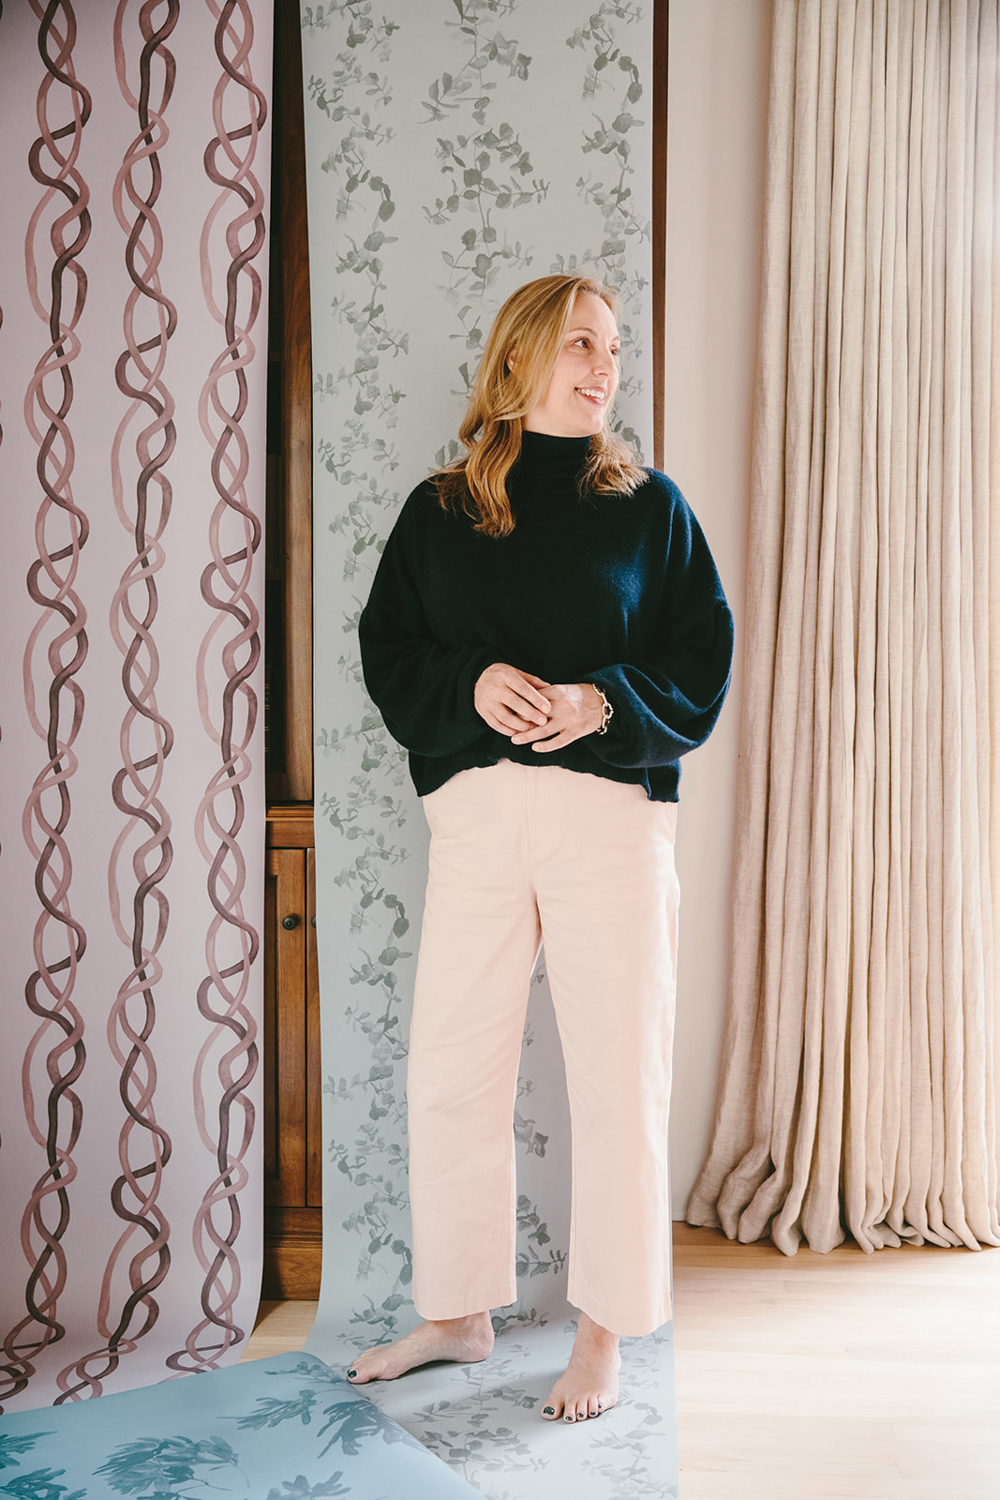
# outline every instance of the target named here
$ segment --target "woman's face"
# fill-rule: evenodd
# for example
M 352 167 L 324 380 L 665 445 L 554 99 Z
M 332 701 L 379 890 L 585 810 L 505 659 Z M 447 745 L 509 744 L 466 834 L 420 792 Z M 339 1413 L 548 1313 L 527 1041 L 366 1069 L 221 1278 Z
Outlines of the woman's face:
M 618 358 L 620 340 L 615 317 L 602 298 L 591 292 L 577 292 L 570 320 L 543 399 L 524 417 L 524 429 L 559 437 L 578 437 L 594 435 L 602 429 L 619 382 Z

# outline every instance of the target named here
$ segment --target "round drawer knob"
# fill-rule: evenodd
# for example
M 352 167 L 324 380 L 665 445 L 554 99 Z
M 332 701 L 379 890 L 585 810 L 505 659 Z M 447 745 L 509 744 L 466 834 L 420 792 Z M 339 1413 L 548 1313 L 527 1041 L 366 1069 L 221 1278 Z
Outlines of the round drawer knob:
M 295 929 L 299 924 L 300 919 L 298 915 L 290 914 L 282 918 L 281 924 L 284 929 L 290 931 Z

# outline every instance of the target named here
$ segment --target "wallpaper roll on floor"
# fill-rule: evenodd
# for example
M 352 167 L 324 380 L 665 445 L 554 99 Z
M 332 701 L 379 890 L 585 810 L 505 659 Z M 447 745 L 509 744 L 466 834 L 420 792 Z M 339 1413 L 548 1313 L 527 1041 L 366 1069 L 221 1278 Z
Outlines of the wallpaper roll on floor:
M 475 1492 L 402 1429 L 312 1355 L 286 1354 L 239 1363 L 198 1382 L 188 1381 L 112 1395 L 95 1406 L 13 1414 L 0 1419 L 0 1494 L 23 1500 L 112 1500 L 138 1494 L 163 1500 L 210 1496 L 215 1500 L 474 1500 Z
M 236 1356 L 255 1316 L 260 1274 L 259 1060 L 263 812 L 260 638 L 264 448 L 264 290 L 271 7 L 260 0 L 122 0 L 118 5 L 16 0 L 0 13 L 0 203 L 0 491 L 4 510 L 0 563 L 0 858 L 3 1046 L 0 1055 L 0 1402 L 8 1411 L 86 1398 L 212 1368 Z
M 515 0 L 389 0 L 382 4 L 302 5 L 314 362 L 314 549 L 316 584 L 316 826 L 325 1136 L 323 1291 L 311 1349 L 335 1365 L 412 1327 L 404 1090 L 409 1009 L 426 871 L 426 827 L 400 750 L 363 692 L 356 629 L 380 550 L 402 500 L 433 466 L 451 458 L 468 388 L 492 317 L 509 292 L 534 277 L 579 268 L 620 288 L 624 371 L 617 411 L 625 434 L 648 452 L 651 435 L 651 6 Z M 626 1398 L 618 1410 L 572 1434 L 542 1422 L 538 1408 L 571 1345 L 574 1313 L 565 1300 L 569 1207 L 569 1127 L 562 1062 L 542 967 L 534 979 L 516 1107 L 519 1301 L 494 1319 L 501 1334 L 492 1359 L 482 1366 L 431 1369 L 387 1387 L 365 1387 L 372 1398 L 487 1495 L 600 1497 L 675 1494 L 671 1331 L 626 1345 Z

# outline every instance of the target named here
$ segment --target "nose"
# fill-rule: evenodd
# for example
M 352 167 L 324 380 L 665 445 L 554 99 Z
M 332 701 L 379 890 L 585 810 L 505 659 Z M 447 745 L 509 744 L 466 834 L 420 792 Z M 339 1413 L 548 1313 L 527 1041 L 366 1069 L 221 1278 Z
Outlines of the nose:
M 592 369 L 594 374 L 611 378 L 617 378 L 617 361 L 609 348 L 594 348 L 592 355 Z
M 600 346 L 595 344 L 592 350 L 592 367 L 595 373 L 611 375 L 617 372 L 617 363 L 614 355 L 611 350 L 610 346 Z

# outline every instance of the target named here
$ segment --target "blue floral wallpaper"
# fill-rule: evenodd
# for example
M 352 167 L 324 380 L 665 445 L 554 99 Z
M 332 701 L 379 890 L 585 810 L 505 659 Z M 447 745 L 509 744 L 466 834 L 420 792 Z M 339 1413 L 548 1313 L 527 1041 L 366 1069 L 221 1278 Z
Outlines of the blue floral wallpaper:
M 310 1347 L 332 1362 L 413 1326 L 406 1174 L 405 1076 L 408 1018 L 426 868 L 426 829 L 400 750 L 364 693 L 355 627 L 382 547 L 402 499 L 430 470 L 459 452 L 455 435 L 485 336 L 497 307 L 514 288 L 537 275 L 582 269 L 615 284 L 622 298 L 623 376 L 615 420 L 638 451 L 651 447 L 651 3 L 502 0 L 337 0 L 302 6 L 313 320 L 316 655 L 316 830 L 326 1156 L 324 1188 L 324 1277 L 320 1319 Z M 563 1299 L 568 1231 L 569 1128 L 561 1059 L 545 983 L 543 958 L 533 982 L 515 1121 L 519 1157 L 518 1250 L 519 1302 L 494 1318 L 501 1337 L 487 1365 L 421 1374 L 369 1394 L 495 1500 L 550 1493 L 566 1447 L 542 1453 L 538 1407 L 572 1339 L 572 1311 Z M 594 1487 L 574 1494 L 666 1496 L 675 1493 L 670 1329 L 625 1353 L 646 1409 L 625 1405 L 576 1437 L 574 1465 L 587 1449 Z M 611 1475 L 635 1469 L 625 1488 L 608 1488 Z
M 462 1500 L 476 1491 L 356 1390 L 313 1356 L 288 1354 L 261 1361 L 249 1361 L 205 1376 L 177 1379 L 123 1394 L 0 1417 L 0 1496 L 16 1500 L 118 1500 L 121 1496 L 152 1500 L 320 1500 L 333 1496 L 348 1500 Z

